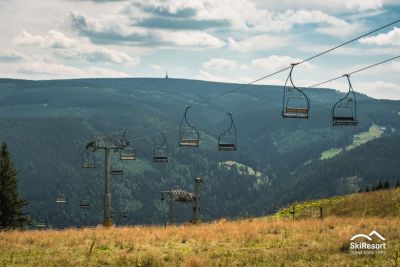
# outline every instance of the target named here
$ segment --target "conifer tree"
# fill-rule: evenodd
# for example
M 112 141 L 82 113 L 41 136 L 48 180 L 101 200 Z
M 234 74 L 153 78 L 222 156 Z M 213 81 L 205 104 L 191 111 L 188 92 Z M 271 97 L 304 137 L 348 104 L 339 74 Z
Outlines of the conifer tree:
M 383 189 L 389 189 L 390 188 L 390 184 L 388 180 L 385 180 L 384 184 L 383 185 Z
M 380 190 L 383 189 L 383 185 L 381 179 L 376 187 L 376 190 Z
M 9 151 L 8 151 L 6 143 L 3 143 L 0 150 L 0 229 L 7 229 L 20 228 L 28 224 L 29 220 L 26 215 L 22 211 L 24 207 L 28 205 L 28 201 L 20 198 L 18 191 L 18 180 L 16 171 L 13 166 Z

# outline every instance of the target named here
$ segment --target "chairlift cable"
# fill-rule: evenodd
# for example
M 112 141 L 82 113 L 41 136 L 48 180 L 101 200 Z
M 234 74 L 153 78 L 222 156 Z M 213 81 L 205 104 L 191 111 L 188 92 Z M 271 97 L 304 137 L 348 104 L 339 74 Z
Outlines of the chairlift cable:
M 385 25 L 356 37 L 350 40 L 331 48 L 317 54 L 301 61 L 295 64 L 298 65 L 310 61 L 325 54 L 326 54 L 346 45 L 356 41 L 364 37 L 381 30 L 397 23 L 400 22 L 400 19 L 399 19 Z M 196 104 L 192 105 L 192 107 L 210 102 L 215 99 L 227 94 L 231 93 L 249 85 L 251 85 L 265 79 L 285 71 L 291 69 L 291 65 L 287 67 L 279 70 L 267 75 L 261 77 L 246 84 L 239 85 L 239 86 L 226 91 L 219 94 L 206 100 L 200 102 Z
M 253 104 L 247 106 L 243 108 L 240 112 L 236 112 L 235 115 L 241 114 L 249 111 L 253 108 L 270 102 L 274 102 L 279 99 L 281 99 L 281 96 L 274 98 L 263 101 Z M 152 137 L 159 136 L 160 133 L 158 131 L 158 133 L 141 136 L 131 139 L 132 141 L 136 141 L 146 139 Z M 171 127 L 166 130 L 162 131 L 165 133 L 168 133 L 176 131 L 178 131 L 180 127 L 178 126 L 173 126 L 175 127 Z M 220 117 L 221 116 L 219 113 L 218 115 L 211 117 L 207 117 L 208 120 Z
M 350 75 L 361 72 L 363 71 L 374 67 L 391 61 L 395 59 L 400 58 L 400 55 L 399 55 L 379 62 L 362 68 L 356 70 L 348 73 L 346 74 Z M 314 88 L 321 85 L 334 81 L 343 77 L 343 75 L 341 75 L 336 77 L 335 77 L 325 81 L 315 84 L 311 86 L 306 87 L 303 89 L 309 89 Z
M 356 41 L 362 38 L 379 31 L 400 22 L 400 19 L 395 20 L 387 24 L 363 34 L 345 42 L 312 56 L 295 64 L 298 65 L 310 61 L 316 58 L 333 51 L 344 46 Z M 292 67 L 290 66 L 283 68 L 274 72 L 261 77 L 252 81 L 248 83 L 239 85 L 231 89 L 204 100 L 191 105 L 193 107 L 200 105 L 205 104 L 214 100 L 220 97 L 234 92 L 250 85 L 252 85 L 258 82 L 271 77 L 285 71 L 290 69 Z M 180 113 L 180 110 L 178 110 L 165 115 L 168 117 Z M 143 123 L 141 126 L 151 124 L 155 119 Z M 138 128 L 138 125 L 135 125 L 135 128 Z M 128 129 L 134 129 L 133 128 Z
M 299 63 L 296 64 L 301 64 L 306 62 L 323 55 L 339 48 L 358 40 L 371 34 L 381 30 L 397 23 L 400 22 L 400 19 L 399 19 L 385 25 L 378 28 L 370 31 L 366 33 L 356 37 L 350 40 L 336 46 L 332 48 L 328 49 L 309 58 L 299 62 Z
M 398 58 L 400 58 L 400 55 L 379 62 L 362 68 L 356 70 L 348 73 L 350 75 L 361 72 L 379 65 L 389 62 Z M 281 99 L 281 97 L 271 99 L 247 106 L 240 112 L 234 114 L 240 114 L 246 112 L 253 107 L 255 107 L 266 103 L 275 101 L 276 100 Z M 303 87 L 303 90 L 308 89 L 314 88 L 321 85 L 328 83 L 341 78 L 344 76 L 342 75 L 336 77 L 307 87 Z M 145 139 L 150 137 L 159 136 L 159 131 L 158 133 L 142 136 L 135 138 L 131 139 L 135 141 Z M 179 126 L 175 126 L 162 131 L 166 133 L 173 132 L 179 129 Z

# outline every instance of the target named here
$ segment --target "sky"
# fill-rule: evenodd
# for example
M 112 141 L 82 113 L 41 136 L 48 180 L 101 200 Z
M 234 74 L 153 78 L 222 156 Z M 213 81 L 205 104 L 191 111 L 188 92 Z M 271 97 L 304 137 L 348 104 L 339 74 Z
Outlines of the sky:
M 169 1 L 153 0 L 142 1 L 128 0 L 0 0 L 0 77 L 31 79 L 35 80 L 94 77 L 164 77 L 167 70 L 170 77 L 237 83 L 246 83 L 305 59 L 329 48 L 400 18 L 400 0 L 348 0 L 344 1 L 290 0 L 271 1 L 255 0 L 173 0 Z M 400 55 L 400 23 L 399 23 L 294 68 L 293 79 L 296 85 L 306 87 L 395 56 Z M 395 60 L 364 72 L 354 74 L 351 79 L 355 91 L 380 99 L 400 99 L 400 60 Z M 283 85 L 289 72 L 284 72 L 262 81 L 257 84 Z M 343 91 L 349 87 L 344 77 L 323 86 Z

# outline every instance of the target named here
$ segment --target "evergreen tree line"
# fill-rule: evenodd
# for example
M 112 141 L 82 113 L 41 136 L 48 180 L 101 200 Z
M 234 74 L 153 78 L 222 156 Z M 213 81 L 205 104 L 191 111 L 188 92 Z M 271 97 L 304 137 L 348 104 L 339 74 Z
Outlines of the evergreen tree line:
M 365 192 L 375 191 L 380 190 L 387 189 L 391 188 L 390 184 L 388 180 L 385 180 L 383 183 L 381 179 L 378 184 L 374 185 L 370 188 L 368 184 L 363 191 L 363 189 L 361 187 L 359 191 L 360 193 Z M 393 188 L 399 188 L 400 186 L 400 180 L 399 178 Z

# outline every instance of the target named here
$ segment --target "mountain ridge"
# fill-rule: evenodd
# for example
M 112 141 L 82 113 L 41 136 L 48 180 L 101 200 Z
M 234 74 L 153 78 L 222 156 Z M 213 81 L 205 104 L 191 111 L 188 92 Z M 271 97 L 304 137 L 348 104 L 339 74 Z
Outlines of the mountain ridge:
M 176 129 L 189 99 L 195 104 L 232 88 L 232 84 L 173 79 L 127 78 L 44 81 L 21 81 L 0 79 L 0 121 L 2 128 L 0 139 L 8 143 L 20 177 L 22 194 L 32 202 L 28 210 L 36 221 L 48 218 L 48 224 L 59 225 L 76 225 L 95 224 L 101 220 L 103 186 L 102 175 L 102 156 L 97 155 L 100 167 L 92 172 L 80 169 L 84 143 L 94 136 L 112 132 L 122 128 L 130 128 L 128 135 L 137 149 L 138 161 L 125 166 L 125 177 L 113 180 L 112 201 L 115 210 L 128 210 L 130 216 L 119 224 L 162 223 L 167 217 L 168 207 L 159 201 L 159 191 L 177 188 L 193 191 L 193 177 L 200 176 L 204 177 L 203 192 L 203 218 L 207 220 L 223 216 L 231 217 L 256 216 L 273 212 L 273 203 L 278 202 L 283 205 L 291 201 L 318 196 L 327 196 L 344 192 L 321 187 L 322 173 L 335 181 L 342 178 L 328 165 L 339 161 L 343 155 L 333 161 L 315 163 L 323 151 L 352 144 L 354 135 L 367 131 L 374 124 L 388 128 L 385 136 L 378 138 L 388 147 L 396 147 L 400 125 L 400 101 L 376 100 L 359 94 L 359 127 L 337 128 L 331 127 L 330 116 L 331 107 L 340 95 L 336 90 L 314 89 L 307 92 L 311 100 L 311 116 L 309 120 L 281 119 L 281 107 L 282 87 L 276 86 L 254 85 L 216 99 L 208 104 L 199 105 L 188 114 L 189 119 L 197 126 L 201 133 L 200 148 L 192 150 L 178 148 L 177 131 L 168 132 L 167 137 L 170 148 L 170 162 L 164 167 L 151 162 L 152 148 L 160 141 L 158 136 L 136 139 L 145 136 L 153 135 L 164 129 Z M 218 136 L 227 126 L 226 112 L 232 112 L 238 131 L 238 151 L 234 153 L 217 152 L 216 141 Z M 233 168 L 229 170 L 218 168 L 218 163 L 229 160 L 237 161 L 263 174 L 258 180 Z M 61 207 L 55 205 L 56 185 L 64 178 L 60 190 L 68 195 L 69 203 Z M 79 201 L 86 194 L 93 200 L 93 209 L 89 212 L 79 210 Z M 388 154 L 374 167 L 374 173 L 382 172 L 396 155 Z M 364 160 L 360 166 L 348 169 L 348 177 L 356 175 L 363 164 L 367 166 L 373 156 L 360 156 Z M 178 206 L 178 221 L 183 221 L 190 217 L 190 207 Z M 361 146 L 371 155 L 375 155 L 378 148 L 367 143 Z M 303 165 L 300 178 L 289 175 Z M 390 181 L 397 180 L 397 173 L 386 172 Z M 375 178 L 369 177 L 367 181 L 358 181 L 361 188 Z M 296 179 L 303 181 L 304 185 L 292 186 Z M 345 156 L 346 161 L 355 161 L 353 157 Z M 315 175 L 320 178 L 306 180 Z M 319 174 L 312 173 L 314 169 L 319 170 Z M 305 194 L 309 187 L 311 194 Z

